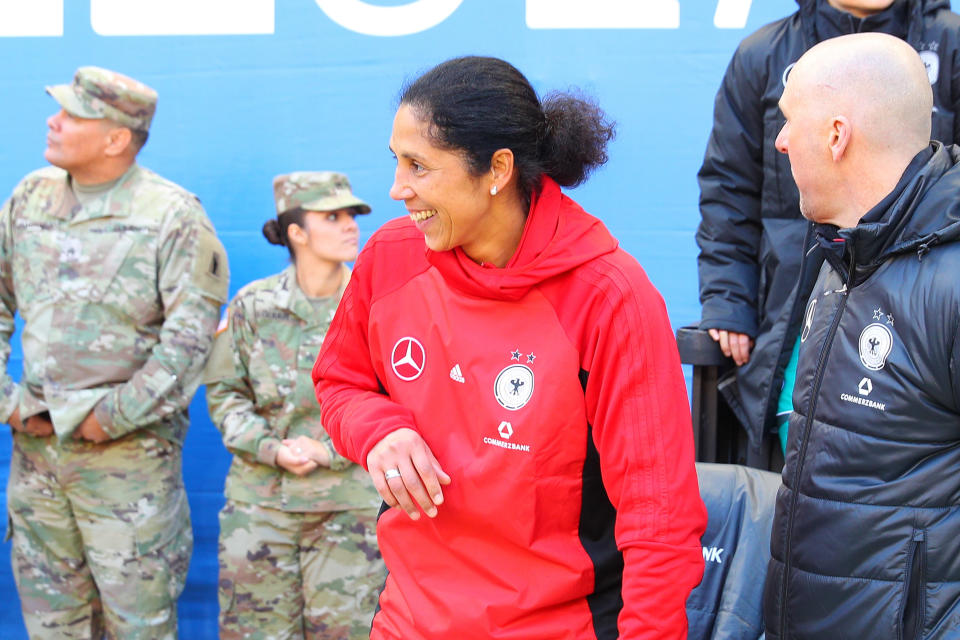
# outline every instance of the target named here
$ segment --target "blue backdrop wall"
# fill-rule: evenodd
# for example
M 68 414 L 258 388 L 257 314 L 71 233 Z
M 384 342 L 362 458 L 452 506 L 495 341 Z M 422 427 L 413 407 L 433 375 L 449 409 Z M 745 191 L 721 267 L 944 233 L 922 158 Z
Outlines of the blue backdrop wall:
M 540 92 L 577 86 L 594 95 L 619 126 L 608 164 L 573 195 L 587 210 L 603 218 L 626 250 L 637 257 L 665 298 L 675 327 L 699 319 L 694 233 L 698 220 L 696 175 L 710 127 L 713 97 L 732 51 L 745 34 L 797 8 L 790 0 L 392 0 L 0 0 L 0 94 L 3 106 L 0 121 L 0 190 L 4 198 L 25 173 L 44 164 L 45 120 L 57 108 L 42 86 L 69 81 L 77 66 L 92 64 L 120 70 L 155 87 L 161 95 L 149 142 L 139 161 L 199 195 L 227 248 L 232 272 L 231 294 L 245 283 L 284 268 L 286 250 L 268 245 L 259 230 L 273 211 L 271 180 L 278 173 L 304 169 L 336 169 L 348 173 L 357 193 L 373 205 L 373 214 L 361 219 L 363 239 L 388 219 L 405 214 L 403 206 L 388 199 L 394 164 L 387 146 L 398 90 L 405 80 L 449 57 L 465 54 L 495 55 L 518 65 Z M 201 389 L 191 407 L 192 425 L 183 455 L 197 541 L 188 584 L 180 603 L 182 639 L 216 638 L 216 518 L 229 459 L 208 417 Z M 0 553 L 0 639 L 25 639 L 6 543 Z M 10 438 L 0 438 L 0 488 L 6 485 Z M 19 377 L 20 355 L 17 337 L 9 371 Z

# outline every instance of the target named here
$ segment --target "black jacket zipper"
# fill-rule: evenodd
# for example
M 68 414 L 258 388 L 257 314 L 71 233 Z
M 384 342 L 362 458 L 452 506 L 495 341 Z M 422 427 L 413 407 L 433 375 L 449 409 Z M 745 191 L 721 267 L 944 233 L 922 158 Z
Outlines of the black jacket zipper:
M 799 485 L 809 439 L 810 429 L 816 408 L 826 360 L 848 299 L 849 289 L 855 270 L 855 264 L 853 248 L 851 246 L 850 265 L 846 274 L 838 269 L 839 274 L 846 275 L 844 287 L 835 292 L 842 296 L 820 351 L 813 381 L 813 386 L 807 414 L 801 436 L 802 440 L 798 451 L 796 467 L 793 476 L 793 485 L 788 513 L 788 519 L 784 549 L 784 568 L 781 580 L 780 609 L 780 640 L 786 640 L 786 623 L 787 589 L 791 560 L 792 534 L 797 503 L 800 489 Z

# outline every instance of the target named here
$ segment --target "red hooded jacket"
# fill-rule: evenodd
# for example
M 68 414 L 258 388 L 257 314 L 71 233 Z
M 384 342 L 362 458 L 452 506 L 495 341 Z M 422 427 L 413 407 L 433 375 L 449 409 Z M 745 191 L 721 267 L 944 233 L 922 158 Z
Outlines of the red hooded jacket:
M 325 426 L 339 452 L 363 465 L 370 450 L 387 434 L 403 426 L 419 432 L 452 480 L 436 518 L 413 521 L 399 509 L 385 510 L 378 523 L 379 546 L 390 570 L 371 629 L 374 640 L 549 640 L 686 638 L 685 600 L 704 570 L 699 538 L 707 521 L 695 473 L 688 401 L 675 344 L 662 299 L 635 260 L 623 251 L 599 220 L 588 215 L 545 177 L 514 257 L 504 269 L 481 268 L 459 249 L 439 253 L 425 249 L 423 236 L 408 219 L 391 221 L 372 237 L 361 254 L 313 372 Z

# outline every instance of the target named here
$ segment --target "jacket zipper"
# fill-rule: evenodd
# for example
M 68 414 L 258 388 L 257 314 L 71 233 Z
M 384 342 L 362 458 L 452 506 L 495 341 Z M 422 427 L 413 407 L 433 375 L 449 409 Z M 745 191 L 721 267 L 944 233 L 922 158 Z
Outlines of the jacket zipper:
M 830 328 L 821 348 L 815 373 L 811 397 L 802 433 L 802 439 L 798 453 L 796 469 L 793 475 L 793 487 L 788 514 L 787 532 L 784 549 L 784 568 L 781 580 L 780 609 L 780 640 L 786 640 L 786 623 L 787 617 L 785 612 L 788 580 L 791 562 L 792 533 L 799 492 L 799 487 L 811 426 L 818 401 L 819 393 L 827 358 L 849 296 L 849 285 L 852 281 L 855 270 L 854 252 L 851 246 L 850 266 L 844 286 L 835 292 L 842 296 L 833 317 Z
M 924 590 L 925 576 L 925 570 L 923 552 L 925 544 L 925 534 L 923 530 L 918 530 L 913 533 L 906 565 L 903 601 L 900 612 L 898 635 L 899 640 L 913 640 L 919 637 L 924 618 L 923 613 L 925 606 Z M 906 617 L 907 606 L 912 601 L 914 617 L 912 628 L 908 630 L 905 625 L 909 622 Z

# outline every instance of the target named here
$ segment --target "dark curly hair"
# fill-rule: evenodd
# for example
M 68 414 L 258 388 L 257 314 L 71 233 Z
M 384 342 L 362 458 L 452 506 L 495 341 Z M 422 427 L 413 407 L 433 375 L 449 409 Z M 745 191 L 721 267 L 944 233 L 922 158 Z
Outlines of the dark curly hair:
M 585 181 L 592 171 L 607 161 L 606 145 L 615 136 L 615 126 L 593 100 L 573 92 L 553 92 L 540 100 L 526 77 L 512 65 L 499 58 L 469 56 L 451 59 L 432 68 L 401 90 L 400 104 L 410 106 L 418 117 L 429 124 L 428 130 L 438 147 L 463 152 L 474 175 L 480 175 L 489 170 L 493 153 L 502 147 L 512 150 L 521 193 L 528 198 L 536 190 L 542 175 L 547 175 L 563 186 L 576 186 Z

